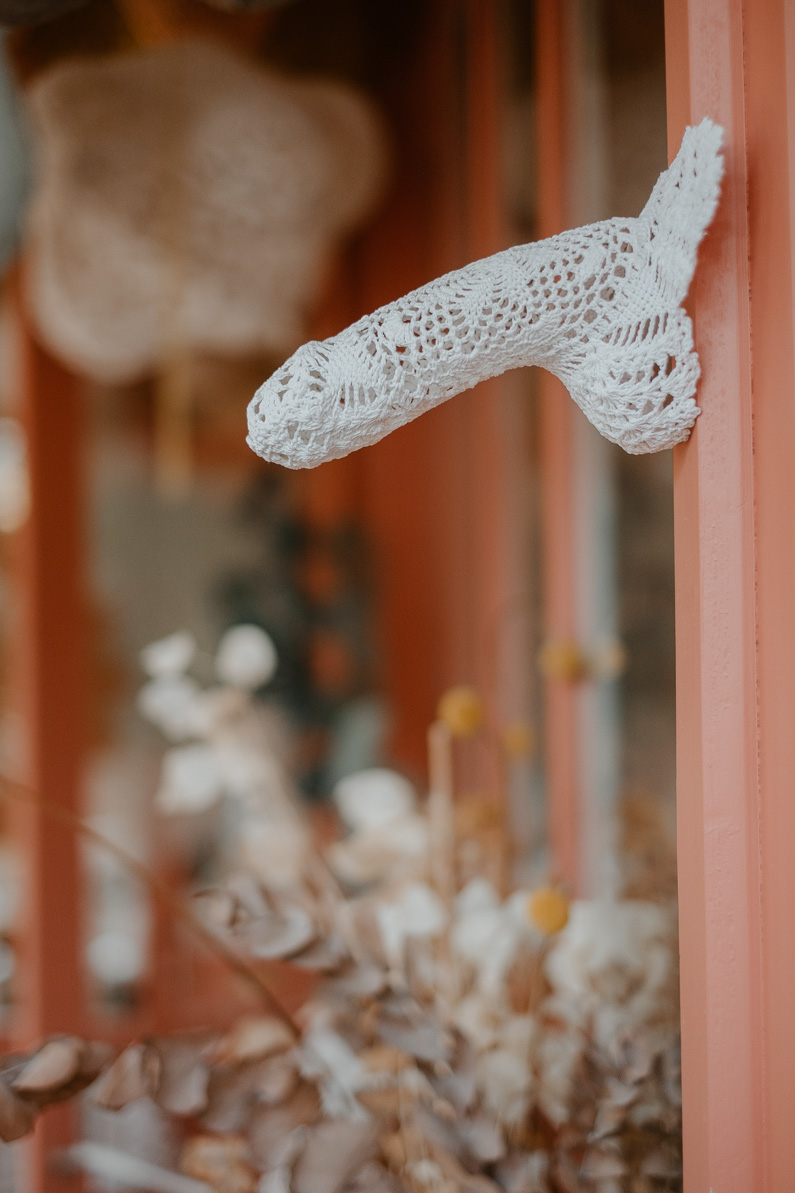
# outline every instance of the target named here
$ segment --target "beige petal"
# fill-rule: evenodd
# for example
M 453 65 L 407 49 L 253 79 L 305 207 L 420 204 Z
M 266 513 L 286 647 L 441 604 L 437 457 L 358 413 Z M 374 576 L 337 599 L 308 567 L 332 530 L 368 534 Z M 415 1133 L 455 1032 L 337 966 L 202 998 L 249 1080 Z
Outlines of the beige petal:
M 145 1044 L 139 1043 L 127 1047 L 95 1085 L 92 1091 L 92 1100 L 105 1109 L 117 1110 L 152 1093 L 159 1077 L 160 1061 Z
M 17 1097 L 4 1081 L 0 1080 L 0 1137 L 4 1142 L 9 1143 L 21 1138 L 32 1130 L 36 1116 L 36 1108 Z
M 159 1057 L 162 1068 L 155 1099 L 166 1112 L 181 1116 L 197 1115 L 207 1107 L 209 1076 L 207 1054 L 214 1038 L 202 1032 L 188 1035 L 158 1038 L 152 1042 L 152 1047 Z
M 311 1132 L 303 1151 L 296 1164 L 292 1183 L 293 1193 L 338 1193 L 352 1174 L 377 1153 L 380 1128 L 375 1122 L 353 1123 L 342 1120 L 326 1120 L 317 1125 Z
M 13 1088 L 19 1094 L 35 1094 L 48 1092 L 69 1084 L 77 1076 L 83 1059 L 84 1043 L 76 1037 L 64 1037 L 47 1041 L 31 1058 L 13 1082 Z
M 285 1138 L 296 1128 L 316 1123 L 321 1114 L 320 1095 L 314 1085 L 302 1081 L 291 1097 L 282 1105 L 259 1110 L 252 1118 L 248 1131 L 248 1139 L 256 1162 L 265 1170 L 269 1169 L 279 1163 L 279 1150 Z
M 263 1059 L 271 1054 L 288 1049 L 295 1043 L 295 1038 L 287 1025 L 275 1016 L 249 1016 L 239 1019 L 228 1033 L 219 1041 L 212 1051 L 211 1058 L 214 1063 L 239 1062 Z
M 249 1152 L 246 1140 L 239 1135 L 198 1135 L 188 1140 L 183 1150 L 180 1167 L 187 1175 L 208 1183 L 219 1193 L 253 1193 L 259 1176 L 249 1162 Z

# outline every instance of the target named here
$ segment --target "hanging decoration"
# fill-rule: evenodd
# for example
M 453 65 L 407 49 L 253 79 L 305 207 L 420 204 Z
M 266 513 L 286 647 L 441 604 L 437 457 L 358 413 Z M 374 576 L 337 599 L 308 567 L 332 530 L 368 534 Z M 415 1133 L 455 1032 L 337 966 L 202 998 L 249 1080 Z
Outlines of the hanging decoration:
M 45 343 L 74 369 L 106 383 L 124 383 L 154 374 L 169 360 L 178 374 L 186 350 L 229 356 L 290 352 L 306 333 L 306 318 L 319 294 L 338 241 L 367 217 L 382 190 L 386 159 L 383 128 L 367 99 L 346 84 L 320 79 L 294 79 L 239 58 L 217 45 L 183 42 L 140 53 L 60 64 L 34 83 L 30 97 L 39 155 L 38 181 L 28 224 L 28 302 Z
M 291 467 L 311 467 L 375 442 L 393 430 L 477 383 L 519 366 L 540 365 L 559 377 L 590 421 L 607 438 L 635 454 L 661 450 L 685 440 L 699 412 L 694 396 L 700 369 L 689 317 L 681 305 L 695 269 L 697 248 L 716 210 L 723 167 L 720 128 L 707 119 L 687 130 L 675 161 L 660 177 L 645 208 L 637 218 L 607 220 L 533 244 L 517 246 L 446 275 L 363 318 L 329 340 L 305 344 L 258 391 L 248 409 L 249 444 L 262 458 Z

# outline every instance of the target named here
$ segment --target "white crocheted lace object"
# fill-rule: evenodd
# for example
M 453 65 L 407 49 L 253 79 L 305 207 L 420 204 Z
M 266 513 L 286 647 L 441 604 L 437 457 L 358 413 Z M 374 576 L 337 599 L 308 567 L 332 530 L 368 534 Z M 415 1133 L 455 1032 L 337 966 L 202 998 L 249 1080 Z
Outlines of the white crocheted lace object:
M 681 306 L 695 268 L 697 247 L 716 210 L 723 167 L 720 128 L 708 120 L 686 132 L 676 160 L 660 177 L 640 217 L 599 222 L 537 243 L 517 246 L 446 275 L 363 318 L 330 340 L 305 344 L 258 391 L 248 409 L 249 444 L 261 457 L 292 467 L 311 467 L 365 446 L 458 393 L 517 366 L 540 365 L 559 377 L 590 421 L 604 435 L 633 454 L 662 450 L 685 439 L 699 412 L 693 397 L 700 371 L 688 315 Z
M 37 81 L 30 92 L 39 160 L 38 181 L 29 221 L 29 304 L 43 339 L 75 369 L 109 383 L 133 380 L 154 370 L 165 356 L 187 347 L 224 355 L 291 352 L 306 335 L 306 317 L 316 299 L 336 243 L 369 213 L 383 188 L 386 158 L 383 129 L 368 101 L 347 85 L 325 80 L 295 80 L 263 68 L 210 44 L 184 43 L 141 53 L 61 64 Z

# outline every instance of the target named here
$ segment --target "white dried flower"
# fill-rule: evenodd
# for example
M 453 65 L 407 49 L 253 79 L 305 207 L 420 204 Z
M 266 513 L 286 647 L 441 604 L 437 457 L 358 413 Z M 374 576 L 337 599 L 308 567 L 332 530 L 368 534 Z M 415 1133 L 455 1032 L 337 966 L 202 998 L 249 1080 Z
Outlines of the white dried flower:
M 423 1158 L 415 1161 L 409 1161 L 405 1167 L 406 1174 L 414 1185 L 431 1193 L 437 1193 L 447 1189 L 450 1182 L 446 1181 L 443 1171 L 437 1162 L 429 1158 Z
M 202 738 L 212 737 L 246 712 L 247 704 L 246 693 L 238 689 L 225 686 L 218 686 L 199 692 L 193 706 L 192 713 L 193 728 L 196 736 Z
M 478 990 L 495 1000 L 501 995 L 506 975 L 516 956 L 518 947 L 529 931 L 526 918 L 516 914 L 516 906 L 512 900 L 500 905 L 493 887 L 483 879 L 476 879 L 467 885 L 456 900 L 454 923 L 450 933 L 450 942 L 453 953 L 469 963 L 476 970 Z
M 484 878 L 478 877 L 469 881 L 461 890 L 456 897 L 454 903 L 454 911 L 457 919 L 471 912 L 495 909 L 499 907 L 500 900 L 492 883 Z
M 416 797 L 413 786 L 404 777 L 393 771 L 385 768 L 373 768 L 348 776 L 337 783 L 332 794 L 341 816 L 351 829 L 358 830 L 379 828 L 392 823 L 412 813 L 416 805 Z
M 261 813 L 275 805 L 282 804 L 289 796 L 287 780 L 283 769 L 277 760 L 262 749 L 257 749 L 244 740 L 237 740 L 233 734 L 213 743 L 217 765 L 223 777 L 225 790 L 233 797 Z
M 570 1106 L 574 1090 L 575 1077 L 583 1056 L 584 1040 L 579 1032 L 549 1030 L 541 1036 L 536 1052 L 539 1074 L 538 1105 L 553 1125 L 559 1126 L 566 1122 L 570 1114 Z
M 298 887 L 303 876 L 310 849 L 310 842 L 303 826 L 297 821 L 272 821 L 251 816 L 246 822 L 240 837 L 239 850 L 243 865 L 257 875 L 267 887 L 278 891 Z
M 478 1076 L 485 1109 L 495 1116 L 505 1126 L 517 1125 L 523 1121 L 528 1111 L 532 1084 L 532 1073 L 527 1052 L 501 1047 L 483 1053 L 478 1064 Z
M 215 661 L 216 673 L 221 681 L 232 686 L 252 691 L 267 683 L 274 675 L 278 662 L 276 649 L 270 636 L 258 626 L 246 624 L 233 627 L 224 634 L 219 645 Z
M 100 981 L 110 986 L 130 983 L 140 976 L 145 965 L 143 941 L 134 934 L 117 929 L 109 929 L 102 932 L 91 940 L 86 951 L 88 964 L 91 971 Z
M 403 887 L 396 899 L 391 902 L 380 901 L 375 904 L 375 914 L 385 953 L 392 965 L 401 965 L 405 941 L 411 937 L 433 937 L 442 933 L 447 921 L 447 912 L 438 895 L 426 883 L 412 882 Z
M 556 939 L 546 962 L 546 973 L 558 997 L 579 1008 L 584 1016 L 611 1005 L 622 1008 L 622 1014 L 628 1024 L 647 1021 L 667 1008 L 670 1000 L 674 955 L 672 944 L 674 927 L 672 913 L 660 905 L 630 900 L 596 900 L 573 903 L 568 924 Z
M 141 652 L 140 657 L 142 666 L 147 675 L 151 677 L 178 675 L 184 672 L 190 665 L 195 655 L 196 645 L 194 637 L 189 632 L 181 631 L 149 644 Z
M 454 1015 L 455 1025 L 468 1040 L 480 1051 L 493 1047 L 496 1043 L 502 1007 L 496 1006 L 493 999 L 485 997 L 478 991 L 467 995 L 456 1004 Z
M 377 829 L 359 831 L 343 841 L 334 843 L 327 852 L 327 860 L 336 874 L 343 882 L 353 885 L 384 881 L 411 873 L 416 874 L 422 867 L 429 849 L 429 831 L 427 821 L 416 813 Z
M 366 1121 L 370 1116 L 356 1098 L 355 1093 L 366 1086 L 367 1073 L 360 1059 L 341 1036 L 329 1028 L 318 1026 L 310 1029 L 304 1038 L 301 1054 L 301 1074 L 318 1082 L 324 1111 L 328 1117 L 356 1121 Z
M 161 811 L 169 813 L 201 812 L 212 806 L 223 794 L 223 781 L 213 750 L 206 745 L 197 743 L 168 750 L 164 757 L 161 778 L 161 784 L 156 797 L 156 802 Z
M 174 741 L 181 741 L 196 735 L 196 719 L 202 692 L 194 678 L 177 673 L 160 675 L 152 679 L 140 689 L 137 701 L 139 712 L 167 737 Z

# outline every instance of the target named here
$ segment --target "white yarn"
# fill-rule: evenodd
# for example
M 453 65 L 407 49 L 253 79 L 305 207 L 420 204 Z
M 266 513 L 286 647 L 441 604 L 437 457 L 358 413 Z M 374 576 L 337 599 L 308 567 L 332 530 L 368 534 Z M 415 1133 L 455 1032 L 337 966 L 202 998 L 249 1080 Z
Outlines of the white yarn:
M 394 429 L 480 381 L 519 366 L 538 365 L 559 376 L 585 414 L 601 433 L 633 454 L 662 450 L 685 439 L 699 412 L 693 396 L 701 369 L 693 345 L 691 320 L 681 306 L 694 271 L 697 248 L 716 208 L 723 165 L 720 153 L 722 130 L 708 119 L 687 130 L 675 161 L 660 177 L 640 217 L 599 222 L 537 243 L 517 246 L 446 275 L 359 320 L 337 336 L 303 345 L 258 391 L 248 409 L 249 444 L 261 457 L 293 468 L 314 466 L 379 440 Z
M 367 100 L 349 86 L 328 80 L 291 79 L 210 44 L 182 43 L 144 52 L 60 64 L 36 81 L 30 93 L 39 162 L 38 179 L 30 216 L 28 298 L 39 332 L 50 347 L 77 370 L 110 383 L 131 381 L 154 371 L 165 355 L 188 347 L 222 355 L 291 352 L 306 335 L 305 319 L 321 288 L 335 243 L 365 217 L 381 193 L 387 156 L 381 124 Z

